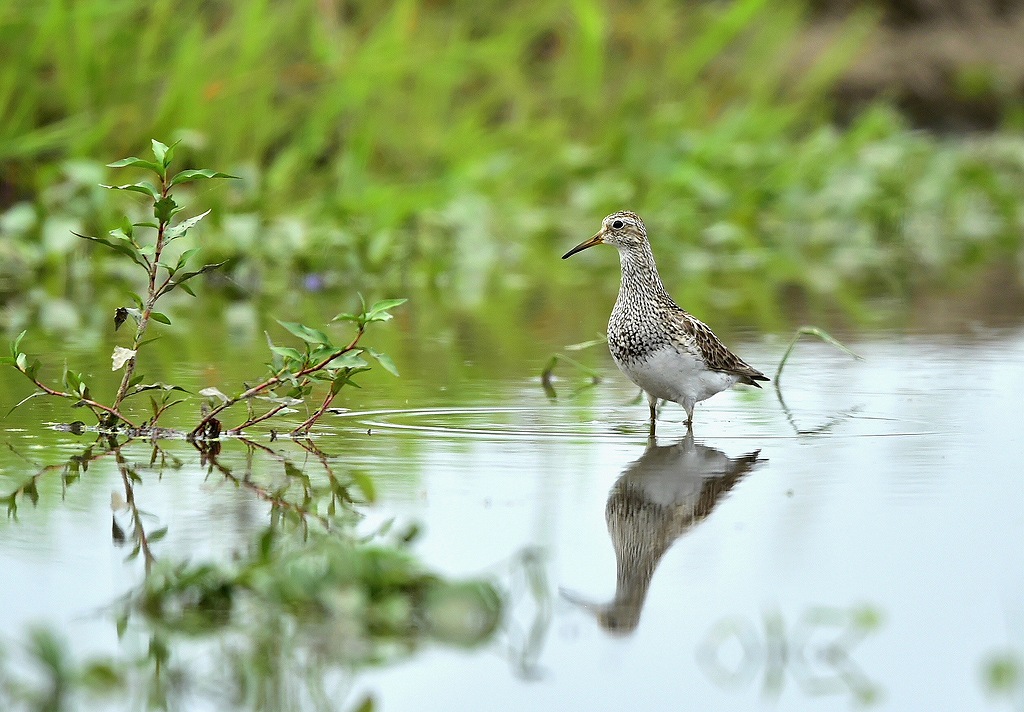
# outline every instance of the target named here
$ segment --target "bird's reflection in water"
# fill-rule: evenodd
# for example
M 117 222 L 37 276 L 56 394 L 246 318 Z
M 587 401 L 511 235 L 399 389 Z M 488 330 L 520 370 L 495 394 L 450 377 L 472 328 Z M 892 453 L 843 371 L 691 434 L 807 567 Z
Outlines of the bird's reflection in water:
M 602 627 L 611 634 L 628 635 L 636 629 L 653 574 L 662 556 L 680 536 L 707 517 L 726 493 L 765 459 L 759 457 L 760 450 L 735 458 L 728 457 L 720 450 L 696 443 L 691 432 L 673 445 L 660 446 L 651 442 L 642 456 L 627 467 L 611 489 L 606 506 L 606 519 L 616 558 L 617 579 L 615 596 L 611 602 L 604 604 L 590 602 L 574 593 L 562 589 L 562 596 L 594 614 Z

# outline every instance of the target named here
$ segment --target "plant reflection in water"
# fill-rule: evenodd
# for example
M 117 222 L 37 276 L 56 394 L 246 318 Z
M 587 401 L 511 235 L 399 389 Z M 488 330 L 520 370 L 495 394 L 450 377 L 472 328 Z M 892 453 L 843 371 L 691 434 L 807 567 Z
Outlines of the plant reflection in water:
M 162 554 L 159 543 L 169 531 L 136 500 L 136 488 L 143 482 L 156 484 L 173 470 L 177 480 L 195 473 L 196 464 L 181 452 L 186 442 L 123 442 L 103 436 L 61 465 L 44 466 L 3 497 L 13 519 L 20 505 L 39 502 L 39 479 L 60 472 L 63 497 L 88 469 L 102 477 L 99 461 L 114 461 L 120 486 L 111 497 L 113 516 L 111 534 L 114 546 L 132 546 L 128 559 L 142 557 L 146 576 L 110 607 L 120 641 L 116 654 L 75 660 L 61 634 L 41 629 L 30 633 L 27 652 L 42 677 L 24 678 L 19 661 L 0 659 L 0 701 L 5 709 L 31 709 L 36 699 L 53 698 L 52 709 L 66 709 L 87 699 L 95 710 L 116 699 L 121 709 L 126 695 L 136 699 L 133 708 L 179 708 L 204 707 L 263 710 L 344 709 L 356 670 L 400 660 L 428 643 L 470 648 L 487 644 L 503 627 L 507 597 L 494 577 L 453 582 L 428 570 L 409 547 L 417 530 L 385 526 L 369 534 L 355 531 L 363 516 L 357 506 L 374 499 L 372 480 L 364 474 L 341 471 L 340 464 L 310 442 L 289 442 L 279 450 L 241 439 L 196 445 L 207 481 L 218 478 L 269 505 L 269 524 L 238 542 L 227 562 Z M 245 446 L 245 458 L 221 451 Z M 275 463 L 282 476 L 267 477 Z
M 696 660 L 707 677 L 723 688 L 742 688 L 751 683 L 759 670 L 763 671 L 763 695 L 777 699 L 784 689 L 787 672 L 805 694 L 816 696 L 851 694 L 859 703 L 866 705 L 879 701 L 881 692 L 852 658 L 852 649 L 881 626 L 882 616 L 874 606 L 859 606 L 847 608 L 815 606 L 805 609 L 788 631 L 781 611 L 766 611 L 763 615 L 763 635 L 754 622 L 743 616 L 731 616 L 714 623 L 697 648 Z

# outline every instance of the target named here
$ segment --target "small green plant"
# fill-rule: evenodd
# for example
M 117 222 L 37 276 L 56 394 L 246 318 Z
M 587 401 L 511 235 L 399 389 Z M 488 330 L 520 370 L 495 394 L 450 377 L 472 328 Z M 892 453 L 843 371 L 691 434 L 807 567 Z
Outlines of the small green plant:
M 804 325 L 797 329 L 777 367 L 773 380 L 774 386 L 778 392 L 780 388 L 782 372 L 796 345 L 802 336 L 813 336 L 826 343 L 831 345 L 858 360 L 863 360 L 863 358 L 844 345 L 824 330 L 816 326 Z
M 599 372 L 562 353 L 556 352 L 551 355 L 544 368 L 541 375 L 541 384 L 549 398 L 556 399 L 557 395 L 553 384 L 554 376 L 554 371 L 560 362 L 564 362 L 572 366 L 583 374 L 588 377 L 590 386 L 599 384 L 602 380 Z M 607 344 L 607 337 L 602 334 L 595 339 L 575 344 L 566 345 L 564 349 L 568 351 L 582 351 L 601 344 Z
M 61 381 L 63 388 L 49 386 L 40 379 L 41 362 L 22 350 L 24 331 L 11 343 L 10 356 L 2 359 L 31 380 L 37 390 L 14 407 L 42 394 L 72 400 L 72 407 L 86 407 L 96 418 L 101 431 L 153 436 L 165 433 L 156 429 L 157 422 L 168 409 L 186 401 L 178 394 L 189 393 L 184 387 L 160 382 L 144 383 L 146 376 L 136 372 L 139 352 L 154 339 L 145 337 L 151 321 L 169 325 L 170 317 L 155 309 L 162 298 L 178 288 L 196 297 L 190 282 L 198 276 L 221 268 L 226 262 L 207 263 L 195 268 L 188 267 L 200 249 L 192 246 L 169 258 L 171 244 L 187 235 L 210 211 L 176 221 L 183 208 L 172 195 L 172 189 L 187 182 L 235 177 L 205 168 L 170 172 L 175 146 L 152 140 L 153 161 L 130 157 L 107 165 L 112 168 L 135 167 L 154 173 L 157 182 L 143 181 L 102 187 L 141 194 L 151 201 L 153 219 L 134 223 L 126 216 L 119 227 L 102 237 L 74 234 L 78 237 L 104 246 L 138 266 L 145 274 L 145 296 L 129 293 L 134 306 L 119 306 L 114 313 L 115 333 L 131 316 L 136 328 L 128 346 L 115 345 L 111 355 L 112 371 L 124 371 L 112 403 L 108 405 L 95 399 L 83 374 L 65 367 Z M 326 333 L 299 323 L 277 322 L 304 343 L 301 350 L 268 342 L 272 355 L 269 375 L 260 383 L 231 398 L 212 386 L 199 392 L 207 399 L 200 422 L 188 432 L 189 439 L 216 439 L 223 430 L 217 416 L 233 405 L 244 401 L 249 409 L 246 420 L 228 431 L 234 434 L 277 415 L 296 412 L 293 406 L 304 403 L 318 382 L 330 386 L 320 406 L 291 433 L 305 436 L 345 385 L 354 385 L 353 376 L 371 369 L 363 354 L 368 354 L 388 371 L 397 375 L 395 365 L 387 355 L 359 345 L 368 324 L 391 320 L 390 309 L 405 303 L 405 299 L 389 299 L 368 306 L 363 302 L 359 313 L 341 313 L 333 320 L 354 323 L 356 332 L 345 345 L 336 345 Z M 148 393 L 152 415 L 139 425 L 122 410 L 127 399 Z M 255 401 L 262 398 L 271 406 L 258 414 Z M 141 237 L 150 230 L 151 239 Z
M 849 411 L 840 412 L 822 423 L 813 427 L 801 427 L 784 399 L 781 386 L 783 369 L 790 358 L 797 344 L 803 336 L 813 336 L 858 360 L 864 359 L 819 326 L 803 325 L 796 330 L 776 369 L 772 382 L 778 401 L 787 420 L 797 435 L 813 435 L 830 432 L 835 425 L 851 417 L 859 408 L 858 406 Z
M 358 346 L 368 325 L 375 322 L 384 322 L 393 318 L 389 310 L 404 303 L 405 298 L 379 301 L 368 308 L 363 301 L 360 313 L 340 313 L 331 320 L 355 323 L 357 333 L 343 346 L 336 345 L 326 333 L 299 323 L 278 321 L 280 325 L 304 343 L 303 350 L 275 345 L 268 336 L 268 344 L 272 353 L 269 376 L 262 382 L 231 398 L 212 387 L 199 392 L 210 399 L 209 408 L 201 421 L 190 433 L 191 438 L 214 437 L 221 431 L 216 415 L 239 402 L 246 402 L 249 415 L 244 422 L 227 431 L 237 435 L 245 429 L 279 414 L 295 412 L 293 406 L 302 404 L 317 382 L 329 384 L 329 391 L 316 411 L 291 431 L 293 435 L 306 435 L 316 421 L 325 413 L 344 385 L 356 385 L 352 379 L 357 374 L 370 370 L 370 365 L 362 356 L 367 353 L 389 372 L 397 376 L 398 372 L 392 360 L 386 354 Z M 270 403 L 269 410 L 256 415 L 255 399 L 264 399 Z

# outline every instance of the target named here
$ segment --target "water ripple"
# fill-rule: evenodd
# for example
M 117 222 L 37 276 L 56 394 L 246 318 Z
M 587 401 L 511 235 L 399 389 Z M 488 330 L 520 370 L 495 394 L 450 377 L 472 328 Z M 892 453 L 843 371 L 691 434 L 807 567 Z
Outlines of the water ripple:
M 648 434 L 646 419 L 640 417 L 632 418 L 615 408 L 561 406 L 551 409 L 522 406 L 500 407 L 437 407 L 333 411 L 335 417 L 371 430 L 424 433 L 446 437 L 525 440 L 548 439 L 574 440 L 599 438 L 603 440 L 633 441 Z M 860 412 L 843 414 L 836 427 L 826 432 L 796 432 L 781 418 L 765 417 L 765 413 L 742 410 L 708 413 L 707 421 L 694 427 L 697 436 L 731 439 L 793 439 L 811 437 L 845 438 L 922 436 L 936 433 L 923 427 L 923 423 L 911 422 L 885 414 Z M 687 432 L 684 424 L 669 417 L 658 420 L 658 437 L 681 437 Z

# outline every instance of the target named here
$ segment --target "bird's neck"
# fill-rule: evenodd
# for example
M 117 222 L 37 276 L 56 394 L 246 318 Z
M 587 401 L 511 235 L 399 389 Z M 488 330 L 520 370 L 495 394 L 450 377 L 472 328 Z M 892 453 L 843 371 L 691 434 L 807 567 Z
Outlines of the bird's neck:
M 658 272 L 649 244 L 645 244 L 639 247 L 619 250 L 621 270 L 620 290 L 616 306 L 626 306 L 630 303 L 635 303 L 638 297 L 642 303 L 652 299 L 669 298 L 666 290 Z

